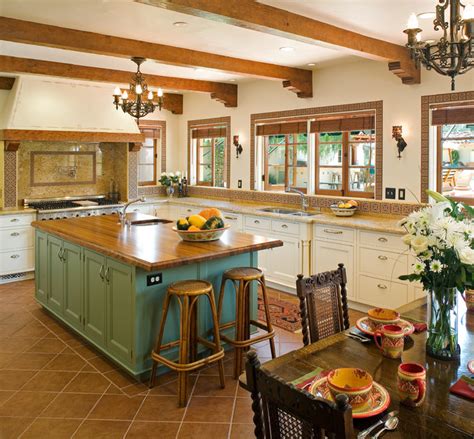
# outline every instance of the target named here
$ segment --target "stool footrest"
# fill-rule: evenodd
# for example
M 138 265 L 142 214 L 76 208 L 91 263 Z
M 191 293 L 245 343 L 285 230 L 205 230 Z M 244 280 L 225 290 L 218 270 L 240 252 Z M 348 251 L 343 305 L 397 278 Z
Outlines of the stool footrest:
M 167 358 L 153 352 L 151 356 L 153 360 L 161 363 L 176 371 L 180 372 L 184 372 L 194 370 L 203 366 L 221 359 L 224 357 L 224 351 L 222 348 L 220 351 L 209 356 L 193 362 L 191 363 L 180 364 Z
M 270 339 L 274 337 L 275 332 L 273 329 L 272 331 L 265 334 L 260 335 L 254 338 L 240 341 L 233 339 L 230 338 L 222 334 L 221 335 L 221 339 L 236 347 L 248 347 L 258 342 Z

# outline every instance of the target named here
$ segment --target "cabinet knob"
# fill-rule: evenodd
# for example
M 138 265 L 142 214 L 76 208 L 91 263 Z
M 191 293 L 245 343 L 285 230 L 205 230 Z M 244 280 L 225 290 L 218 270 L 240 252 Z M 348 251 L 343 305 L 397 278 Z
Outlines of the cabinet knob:
M 378 240 L 379 242 L 383 242 L 384 243 L 388 241 L 387 238 L 383 237 L 379 237 Z
M 17 254 L 14 254 L 10 256 L 10 258 L 15 259 L 19 258 L 21 256 Z
M 330 234 L 335 234 L 340 235 L 338 234 L 343 234 L 343 232 L 339 230 L 323 229 L 324 232 Z
M 14 218 L 9 221 L 11 222 L 17 222 L 20 220 L 18 218 Z
M 386 261 L 388 259 L 387 256 L 381 255 L 379 255 L 378 258 L 379 260 Z
M 14 232 L 10 234 L 10 236 L 15 237 L 19 236 L 20 234 L 18 232 Z
M 228 220 L 235 221 L 238 219 L 234 217 L 225 216 L 224 218 Z
M 260 221 L 258 220 L 254 220 L 255 225 L 256 224 L 260 224 Z
M 280 226 L 284 229 L 287 229 L 288 227 L 288 225 L 284 224 Z
M 384 284 L 379 284 L 376 286 L 380 289 L 386 290 L 388 287 Z

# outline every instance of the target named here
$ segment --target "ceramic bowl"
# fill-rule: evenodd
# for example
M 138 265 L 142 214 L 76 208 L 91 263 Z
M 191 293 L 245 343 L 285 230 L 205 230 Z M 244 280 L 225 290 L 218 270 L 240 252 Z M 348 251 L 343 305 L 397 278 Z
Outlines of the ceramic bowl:
M 175 226 L 171 229 L 178 234 L 183 241 L 201 242 L 205 242 L 214 241 L 220 239 L 222 235 L 226 230 L 230 228 L 230 225 L 227 225 L 222 228 L 218 229 L 208 230 L 192 231 L 186 230 L 178 230 Z
M 377 329 L 384 325 L 388 325 L 397 323 L 400 319 L 400 315 L 397 311 L 389 309 L 383 308 L 373 308 L 367 312 L 369 319 L 372 325 Z
M 364 370 L 356 368 L 341 368 L 332 370 L 328 375 L 327 378 L 328 387 L 334 399 L 338 394 L 344 394 L 348 396 L 350 405 L 354 408 L 360 407 L 366 404 L 368 401 L 373 384 L 373 379 L 371 375 Z
M 356 206 L 350 207 L 352 208 L 340 208 L 336 205 L 331 205 L 330 207 L 332 211 L 336 216 L 343 217 L 349 217 L 354 215 L 358 209 Z

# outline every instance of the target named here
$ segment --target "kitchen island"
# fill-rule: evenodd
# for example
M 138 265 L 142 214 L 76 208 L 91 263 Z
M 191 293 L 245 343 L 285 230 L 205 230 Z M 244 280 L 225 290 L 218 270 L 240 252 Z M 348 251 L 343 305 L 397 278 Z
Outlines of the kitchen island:
M 117 215 L 110 215 L 32 222 L 35 232 L 36 270 L 36 299 L 46 309 L 134 376 L 144 374 L 151 369 L 150 355 L 161 317 L 162 304 L 168 284 L 183 279 L 203 279 L 212 283 L 216 294 L 219 290 L 222 273 L 227 269 L 239 266 L 258 267 L 257 251 L 284 245 L 281 241 L 227 230 L 220 240 L 211 242 L 183 242 L 173 230 L 171 222 L 148 222 L 157 218 L 133 212 L 126 217 L 134 223 L 129 227 L 120 225 Z M 164 342 L 175 340 L 179 335 L 179 308 L 174 302 L 168 316 Z M 222 323 L 234 320 L 235 302 L 233 294 L 225 294 Z M 198 311 L 198 322 L 201 333 L 211 330 L 210 309 L 202 305 Z M 255 318 L 257 306 L 257 298 L 254 290 L 251 305 L 251 316 Z M 176 351 L 171 349 L 167 352 L 170 357 L 176 356 Z

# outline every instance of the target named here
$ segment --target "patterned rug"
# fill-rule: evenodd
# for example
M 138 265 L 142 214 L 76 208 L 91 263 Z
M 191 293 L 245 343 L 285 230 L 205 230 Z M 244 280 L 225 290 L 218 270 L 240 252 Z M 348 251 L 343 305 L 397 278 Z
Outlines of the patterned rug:
M 271 321 L 273 325 L 294 333 L 301 331 L 301 328 L 299 312 L 299 306 L 295 303 L 284 301 L 269 297 Z M 258 300 L 258 319 L 265 322 L 265 316 L 264 312 L 263 301 L 259 295 Z

